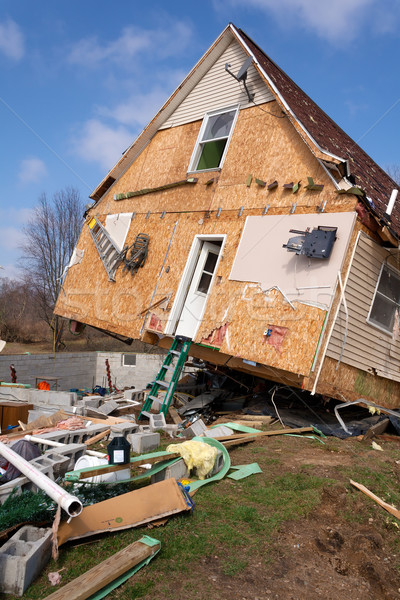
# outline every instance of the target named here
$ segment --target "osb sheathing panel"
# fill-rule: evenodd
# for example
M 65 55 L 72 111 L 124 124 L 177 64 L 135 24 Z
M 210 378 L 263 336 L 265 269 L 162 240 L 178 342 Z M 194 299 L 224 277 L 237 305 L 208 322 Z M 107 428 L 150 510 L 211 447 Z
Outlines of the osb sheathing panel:
M 387 408 L 396 409 L 400 407 L 400 383 L 374 375 L 342 363 L 337 367 L 337 361 L 326 357 L 321 373 L 317 388 L 317 392 L 344 401 L 354 401 L 362 398 L 376 403 Z M 309 385 L 306 384 L 305 388 L 309 389 Z
M 295 373 L 308 374 L 312 361 L 325 314 L 322 309 L 296 304 L 296 311 L 277 293 L 264 294 L 256 288 L 249 288 L 243 296 L 246 284 L 227 280 L 247 215 L 259 215 L 266 204 L 270 206 L 268 214 L 287 214 L 293 203 L 297 203 L 296 212 L 314 212 L 316 206 L 327 200 L 326 211 L 352 211 L 356 203 L 354 196 L 337 195 L 331 181 L 286 118 L 279 119 L 255 107 L 240 111 L 222 171 L 197 174 L 198 182 L 121 201 L 113 200 L 114 194 L 159 186 L 184 179 L 201 123 L 197 122 L 158 132 L 148 146 L 105 196 L 90 212 L 104 223 L 107 213 L 136 212 L 125 244 L 132 244 L 138 232 L 150 235 L 149 255 L 145 266 L 133 277 L 119 266 L 115 283 L 110 283 L 85 223 L 77 248 L 85 250 L 83 261 L 69 270 L 55 310 L 58 314 L 130 337 L 139 338 L 143 329 L 145 316 L 137 315 L 168 294 L 170 298 L 166 311 L 159 307 L 150 310 L 158 329 L 164 329 L 195 234 L 226 234 L 227 239 L 202 325 L 197 336 L 198 341 L 229 320 L 228 333 L 224 340 L 221 352 L 266 364 Z M 310 192 L 301 187 L 297 195 L 282 189 L 284 183 L 301 181 L 304 187 L 308 176 L 325 185 L 323 192 Z M 268 325 L 288 328 L 280 350 L 268 343 L 263 334 Z M 271 192 L 253 182 L 249 188 L 245 183 L 249 174 L 269 182 L 278 179 L 279 187 Z M 176 221 L 177 226 L 163 272 L 159 275 Z M 254 294 L 251 311 L 253 316 L 250 320 L 248 294 Z M 271 102 L 265 108 L 279 113 Z M 213 176 L 215 180 L 209 187 L 204 184 Z M 219 206 L 223 209 L 219 218 L 215 215 Z M 164 209 L 168 213 L 162 220 L 159 215 Z M 240 217 L 237 210 L 243 206 L 245 210 Z
M 227 295 L 223 293 L 222 286 L 214 286 L 207 308 L 212 305 L 211 315 L 207 309 L 201 328 L 194 341 L 200 342 L 202 338 L 207 337 L 214 328 L 228 322 L 227 333 L 220 348 L 221 352 L 281 369 L 304 375 L 309 373 L 325 316 L 326 311 L 319 308 L 298 303 L 293 303 L 294 308 L 285 300 L 280 292 L 275 289 L 265 293 L 256 285 L 235 282 L 235 292 L 231 293 L 227 304 Z M 264 332 L 272 327 L 288 328 L 280 348 L 268 343 L 268 337 Z M 232 282 L 226 282 L 227 286 Z
M 115 194 L 160 186 L 185 179 L 191 156 L 196 143 L 201 121 L 159 131 L 129 169 L 125 172 L 93 210 L 102 214 L 134 211 L 138 213 L 194 210 L 236 210 L 242 207 L 262 210 L 269 203 L 270 209 L 277 208 L 289 210 L 293 203 L 297 203 L 296 211 L 305 212 L 327 201 L 325 211 L 353 210 L 356 203 L 355 196 L 338 195 L 328 175 L 301 139 L 287 118 L 278 118 L 281 114 L 275 101 L 262 106 L 240 110 L 222 170 L 192 174 L 199 178 L 199 183 L 120 201 L 113 200 Z M 313 177 L 315 183 L 325 184 L 322 192 L 305 190 L 308 175 Z M 271 191 L 255 183 L 255 178 L 271 183 L 277 179 L 279 186 Z M 300 190 L 295 194 L 283 188 L 283 184 L 301 181 Z M 219 178 L 218 182 L 208 186 L 203 185 L 212 177 Z M 249 187 L 245 184 L 249 174 L 253 175 L 253 182 Z M 278 115 L 272 117 L 271 110 Z

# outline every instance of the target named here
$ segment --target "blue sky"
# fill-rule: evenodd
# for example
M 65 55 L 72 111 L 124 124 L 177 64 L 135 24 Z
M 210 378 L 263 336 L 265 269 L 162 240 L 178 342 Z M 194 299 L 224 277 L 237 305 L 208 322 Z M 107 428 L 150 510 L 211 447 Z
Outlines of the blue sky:
M 399 75 L 400 7 L 398 0 L 218 0 L 189 1 L 83 0 L 39 0 L 0 0 L 0 160 L 2 176 L 0 183 L 0 262 L 2 277 L 15 277 L 23 226 L 42 192 L 50 196 L 67 186 L 77 187 L 85 200 L 206 50 L 230 21 L 245 31 L 283 69 L 350 135 L 382 166 L 400 165 L 400 79 Z

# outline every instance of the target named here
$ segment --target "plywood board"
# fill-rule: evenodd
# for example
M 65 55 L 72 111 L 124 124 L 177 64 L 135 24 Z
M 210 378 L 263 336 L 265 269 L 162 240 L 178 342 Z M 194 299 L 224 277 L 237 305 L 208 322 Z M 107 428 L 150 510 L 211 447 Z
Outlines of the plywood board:
M 329 308 L 337 279 L 337 273 L 341 270 L 356 217 L 356 212 L 349 213 L 321 214 L 303 214 L 257 217 L 248 217 L 229 278 L 234 280 L 260 283 L 261 288 L 265 290 L 277 286 L 291 301 L 312 302 Z M 337 238 L 329 259 L 310 259 L 304 256 L 299 256 L 283 247 L 294 234 L 290 233 L 291 229 L 302 231 L 319 226 L 338 227 Z

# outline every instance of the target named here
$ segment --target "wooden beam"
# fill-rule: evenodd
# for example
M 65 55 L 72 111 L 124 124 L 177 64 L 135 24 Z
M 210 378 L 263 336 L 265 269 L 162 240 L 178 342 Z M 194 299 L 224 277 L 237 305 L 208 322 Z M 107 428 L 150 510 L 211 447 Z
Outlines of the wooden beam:
M 162 544 L 155 539 L 154 542 L 158 542 L 154 545 L 150 545 L 140 540 L 128 546 L 97 565 L 79 577 L 70 582 L 45 598 L 45 600 L 85 600 L 145 560 L 158 552 Z
M 272 436 L 287 434 L 296 434 L 310 432 L 314 431 L 312 427 L 304 427 L 300 428 L 289 428 L 281 430 L 273 430 L 252 434 L 235 434 L 227 436 L 215 437 L 219 441 L 228 441 L 237 439 L 256 438 L 256 439 L 261 437 Z
M 390 505 L 374 494 L 367 488 L 361 484 L 358 483 L 350 479 L 350 483 L 355 487 L 361 491 L 378 504 L 388 512 L 400 520 L 400 511 L 394 507 Z
M 101 432 L 94 436 L 86 440 L 84 443 L 88 446 L 92 445 L 103 439 L 105 437 L 109 435 L 110 433 L 110 429 L 106 429 L 105 431 Z

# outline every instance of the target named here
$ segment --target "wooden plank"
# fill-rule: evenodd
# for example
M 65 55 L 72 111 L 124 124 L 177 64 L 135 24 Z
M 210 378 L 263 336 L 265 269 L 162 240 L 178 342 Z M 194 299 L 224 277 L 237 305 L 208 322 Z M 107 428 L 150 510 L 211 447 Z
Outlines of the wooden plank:
M 106 429 L 105 431 L 101 432 L 94 436 L 86 440 L 84 443 L 88 446 L 92 445 L 103 439 L 105 437 L 109 435 L 110 433 L 110 429 Z
M 387 418 L 380 421 L 374 425 L 370 427 L 363 437 L 363 440 L 369 440 L 376 436 L 385 432 L 388 426 L 390 421 L 389 418 Z
M 178 425 L 183 422 L 183 421 L 179 415 L 175 407 L 171 406 L 170 406 L 168 411 L 173 421 L 173 423 Z
M 258 438 L 262 437 L 279 435 L 288 434 L 294 434 L 310 432 L 314 431 L 312 427 L 303 427 L 301 428 L 289 428 L 281 430 L 272 430 L 264 432 L 253 434 L 234 434 L 234 435 L 215 437 L 219 441 L 224 441 L 239 440 L 249 438 Z
M 79 479 L 83 479 L 100 475 L 129 468 L 133 468 L 139 466 L 139 463 L 153 464 L 157 462 L 168 460 L 181 457 L 180 453 L 166 453 L 162 456 L 149 457 L 148 454 L 145 459 L 141 456 L 137 457 L 131 459 L 130 463 L 122 464 L 112 464 L 90 468 L 83 470 L 79 473 Z
M 350 479 L 350 483 L 355 487 L 361 491 L 387 511 L 398 519 L 400 519 L 400 511 L 394 507 L 390 505 L 374 494 L 367 488 L 361 484 L 358 483 Z
M 157 553 L 161 547 L 161 543 L 151 546 L 140 540 L 126 547 L 94 567 L 79 577 L 47 596 L 45 600 L 85 600 L 128 571 L 143 561 Z

